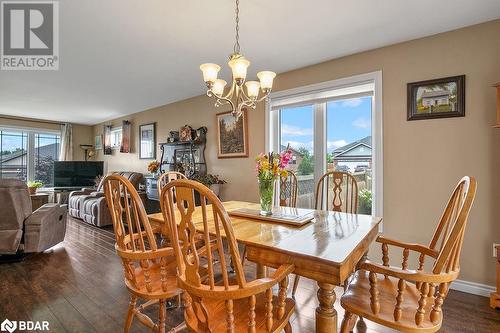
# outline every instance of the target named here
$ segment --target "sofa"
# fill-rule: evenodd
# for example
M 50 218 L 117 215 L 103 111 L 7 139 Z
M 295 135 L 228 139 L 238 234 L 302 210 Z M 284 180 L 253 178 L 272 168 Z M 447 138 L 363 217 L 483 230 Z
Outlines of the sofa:
M 12 179 L 0 179 L 0 219 L 0 255 L 10 255 L 23 252 L 28 253 L 42 252 L 63 241 L 66 233 L 67 205 L 51 204 L 46 204 L 33 212 L 31 200 L 27 186 L 23 181 Z
M 69 215 L 92 225 L 99 227 L 103 227 L 112 224 L 110 212 L 107 206 L 106 199 L 103 190 L 102 181 L 96 189 L 92 189 L 84 188 L 79 191 L 74 191 L 70 193 L 68 201 L 68 209 Z M 139 185 L 144 184 L 144 178 L 142 173 L 132 172 L 115 172 L 114 174 L 120 175 L 128 179 L 135 187 L 139 191 Z

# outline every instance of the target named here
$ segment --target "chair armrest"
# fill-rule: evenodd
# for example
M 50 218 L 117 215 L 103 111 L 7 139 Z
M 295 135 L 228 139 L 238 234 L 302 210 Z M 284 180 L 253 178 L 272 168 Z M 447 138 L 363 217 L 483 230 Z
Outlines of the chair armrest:
M 292 264 L 284 264 L 277 269 L 272 276 L 255 280 L 248 283 L 242 288 L 236 285 L 231 286 L 227 289 L 223 286 L 216 286 L 212 289 L 208 286 L 201 286 L 202 289 L 198 288 L 193 292 L 198 296 L 202 298 L 219 299 L 238 299 L 250 297 L 250 296 L 259 294 L 271 288 L 289 275 L 296 267 Z M 193 289 L 187 284 L 185 284 L 179 277 L 178 282 L 180 288 L 189 292 Z
M 407 243 L 395 240 L 381 236 L 377 236 L 376 242 L 389 245 L 394 246 L 405 249 L 406 248 L 413 251 L 429 256 L 433 258 L 437 258 L 439 253 L 438 251 L 429 248 L 429 247 L 422 245 L 414 243 Z
M 47 222 L 50 218 L 53 218 L 54 214 L 60 213 L 62 217 L 67 209 L 67 205 L 51 204 L 50 203 L 42 206 L 32 213 L 25 221 L 25 225 L 41 225 Z
M 95 198 L 100 197 L 105 197 L 105 196 L 104 192 L 97 191 L 93 191 L 95 192 L 90 193 L 90 197 L 91 196 Z
M 359 264 L 359 269 L 360 269 L 375 273 L 382 274 L 409 281 L 419 282 L 424 283 L 435 283 L 433 284 L 446 283 L 451 282 L 456 279 L 459 273 L 458 271 L 447 273 L 434 274 L 418 270 L 405 270 L 394 267 L 389 266 L 385 266 L 375 263 L 369 261 L 365 261 Z
M 83 188 L 82 189 L 78 191 L 74 191 L 70 192 L 69 197 L 71 197 L 77 195 L 88 195 L 92 193 L 96 189 Z

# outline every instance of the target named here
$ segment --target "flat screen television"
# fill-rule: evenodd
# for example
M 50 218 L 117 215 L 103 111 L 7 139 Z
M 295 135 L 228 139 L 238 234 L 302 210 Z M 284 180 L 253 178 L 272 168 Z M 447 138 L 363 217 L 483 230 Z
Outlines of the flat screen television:
M 77 187 L 86 187 L 95 185 L 95 178 L 98 176 L 102 176 L 104 172 L 104 162 L 100 161 L 54 161 L 54 188 Z

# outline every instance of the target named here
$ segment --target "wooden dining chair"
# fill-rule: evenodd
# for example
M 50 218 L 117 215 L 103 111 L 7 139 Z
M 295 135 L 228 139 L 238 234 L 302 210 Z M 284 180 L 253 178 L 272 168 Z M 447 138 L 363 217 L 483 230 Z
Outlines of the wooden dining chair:
M 165 185 L 169 183 L 170 181 L 180 179 L 187 179 L 187 177 L 182 173 L 175 171 L 167 171 L 169 172 L 162 173 L 158 179 L 157 183 L 158 185 L 158 189 L 159 195 L 161 195 L 161 191 Z
M 184 315 L 188 329 L 197 332 L 277 332 L 284 330 L 291 333 L 290 317 L 295 307 L 295 301 L 286 297 L 288 280 L 288 275 L 295 267 L 289 264 L 280 266 L 271 277 L 250 281 L 246 280 L 230 218 L 216 195 L 202 184 L 189 180 L 175 180 L 166 185 L 162 192 L 161 203 L 163 215 L 169 226 L 178 266 L 178 282 L 180 287 L 186 291 L 184 298 L 185 308 Z M 195 233 L 197 229 L 203 234 L 206 243 L 211 243 L 215 237 L 215 246 L 209 246 L 210 250 L 201 256 L 196 245 Z M 199 193 L 201 206 L 195 207 L 194 196 L 195 192 Z M 229 259 L 233 261 L 235 274 L 230 274 Z M 280 285 L 277 296 L 272 293 L 275 285 Z M 200 274 L 206 270 L 208 278 L 202 278 Z M 175 189 L 176 203 L 172 198 Z M 192 216 L 197 211 L 196 219 Z M 213 260 L 216 256 L 219 260 Z
M 316 188 L 315 205 L 315 209 L 324 210 L 328 210 L 348 213 L 357 214 L 358 202 L 358 187 L 356 179 L 350 173 L 333 171 L 332 172 L 328 172 L 321 177 Z M 295 275 L 292 290 L 292 297 L 295 297 L 296 291 L 299 283 L 300 277 L 299 275 Z
M 131 295 L 128 311 L 124 328 L 124 332 L 129 332 L 132 322 L 135 317 L 154 332 L 165 332 L 166 306 L 167 300 L 180 295 L 181 289 L 177 287 L 176 272 L 176 262 L 173 247 L 161 247 L 157 245 L 157 236 L 160 232 L 159 228 L 152 228 L 150 224 L 142 202 L 134 186 L 124 177 L 117 175 L 110 175 L 103 180 L 106 199 L 111 215 L 116 241 L 115 248 L 117 253 L 120 257 L 124 268 L 125 284 Z M 159 319 L 156 323 L 148 316 L 142 312 L 146 307 L 159 302 Z M 143 304 L 136 306 L 139 298 L 145 300 Z M 174 330 L 175 332 L 183 328 L 183 323 Z
M 276 188 L 280 190 L 275 192 L 279 194 L 279 205 L 286 207 L 296 207 L 297 203 L 298 186 L 298 182 L 296 174 L 294 172 L 289 170 L 286 177 L 280 177 L 276 183 Z
M 315 203 L 315 209 L 322 210 L 326 210 L 342 212 L 356 214 L 358 207 L 358 185 L 356 179 L 351 174 L 344 172 L 331 171 L 324 174 L 319 180 L 316 188 Z
M 374 263 L 369 261 L 360 262 L 358 269 L 341 299 L 341 304 L 346 311 L 341 328 L 342 333 L 348 332 L 349 321 L 354 314 L 368 319 L 384 326 L 405 332 L 435 332 L 439 330 L 443 321 L 442 305 L 447 295 L 450 283 L 458 277 L 460 269 L 459 262 L 463 239 L 468 216 L 476 193 L 476 180 L 471 177 L 463 177 L 455 188 L 440 220 L 429 246 L 404 243 L 383 237 L 379 237 L 376 241 L 382 244 L 383 264 Z M 402 249 L 403 259 L 401 269 L 389 266 L 389 260 L 388 249 L 390 245 Z M 418 256 L 419 265 L 417 270 L 409 269 L 408 263 L 410 252 L 415 252 Z M 432 261 L 432 271 L 423 270 L 426 256 Z

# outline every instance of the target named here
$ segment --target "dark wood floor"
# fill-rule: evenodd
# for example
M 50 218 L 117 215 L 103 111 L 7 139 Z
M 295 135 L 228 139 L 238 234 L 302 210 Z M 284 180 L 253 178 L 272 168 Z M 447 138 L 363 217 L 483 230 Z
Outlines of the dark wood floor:
M 70 219 L 68 223 L 68 230 L 65 242 L 47 252 L 30 257 L 21 263 L 0 265 L 0 322 L 7 318 L 14 320 L 49 320 L 51 332 L 122 332 L 129 296 L 123 282 L 121 263 L 114 252 L 114 239 L 111 231 L 95 228 L 78 221 Z M 454 332 L 487 333 L 500 332 L 500 312 L 489 308 L 487 298 L 463 293 L 451 290 L 444 306 L 444 324 L 441 332 Z M 314 332 L 314 315 L 317 304 L 315 282 L 302 278 L 296 295 L 297 312 L 293 317 L 293 332 Z M 181 309 L 168 310 L 167 321 L 168 327 L 174 327 L 182 321 Z M 372 323 L 367 322 L 368 332 L 395 332 Z M 133 332 L 149 332 L 143 327 L 134 321 Z M 249 262 L 245 268 L 249 276 L 253 275 L 254 265 Z M 341 321 L 343 313 L 338 302 L 336 306 Z M 340 297 L 343 290 L 339 288 L 336 293 Z M 153 306 L 149 315 L 155 316 Z

